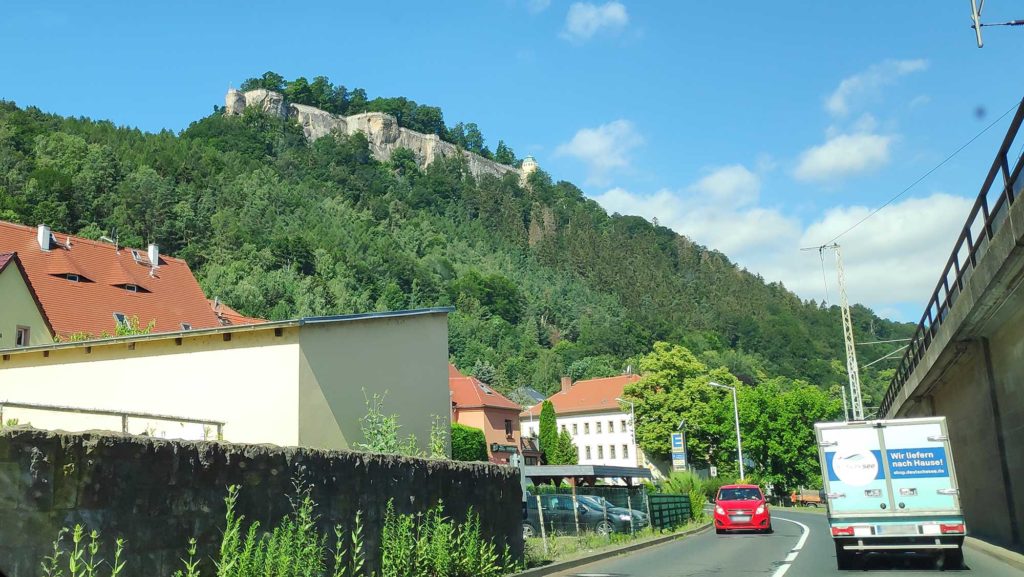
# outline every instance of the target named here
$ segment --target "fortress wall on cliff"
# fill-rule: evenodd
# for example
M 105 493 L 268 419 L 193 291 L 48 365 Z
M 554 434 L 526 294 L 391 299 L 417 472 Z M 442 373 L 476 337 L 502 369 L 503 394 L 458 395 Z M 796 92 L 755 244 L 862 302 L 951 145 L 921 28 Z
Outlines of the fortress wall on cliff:
M 311 106 L 286 102 L 283 94 L 263 89 L 241 92 L 231 89 L 227 94 L 225 101 L 225 113 L 234 115 L 241 114 L 245 108 L 251 106 L 271 115 L 295 120 L 302 128 L 307 139 L 312 141 L 334 132 L 349 135 L 362 131 L 369 142 L 371 153 L 379 160 L 386 161 L 397 148 L 406 148 L 413 152 L 422 169 L 437 159 L 463 155 L 471 174 L 478 177 L 488 173 L 498 177 L 511 172 L 524 179 L 528 172 L 511 166 L 501 164 L 473 153 L 462 151 L 454 145 L 440 139 L 437 135 L 420 133 L 399 126 L 396 118 L 384 113 L 370 112 L 348 116 L 336 115 Z

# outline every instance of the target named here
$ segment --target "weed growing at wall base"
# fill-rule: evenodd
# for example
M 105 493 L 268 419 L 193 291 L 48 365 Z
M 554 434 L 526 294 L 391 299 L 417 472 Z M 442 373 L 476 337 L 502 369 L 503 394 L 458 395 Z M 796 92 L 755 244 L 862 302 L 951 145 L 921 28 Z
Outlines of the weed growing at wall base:
M 395 513 L 393 500 L 388 503 L 381 535 L 381 572 L 368 572 L 362 512 L 356 512 L 351 532 L 335 525 L 333 548 L 328 546 L 328 538 L 317 529 L 318 517 L 310 486 L 296 481 L 294 494 L 290 496 L 292 511 L 272 528 L 263 529 L 257 521 L 244 528 L 245 519 L 236 509 L 240 487 L 230 485 L 226 499 L 225 525 L 219 551 L 210 568 L 197 553 L 197 539 L 190 539 L 176 577 L 497 577 L 518 571 L 522 567 L 511 555 L 507 545 L 502 549 L 482 535 L 479 516 L 471 510 L 460 523 L 445 516 L 442 503 L 418 515 Z M 40 563 L 44 577 L 118 577 L 126 567 L 124 539 L 116 539 L 113 561 L 109 563 L 98 555 L 101 547 L 100 533 L 77 524 L 72 531 L 62 528 L 53 544 L 53 552 Z M 65 543 L 70 532 L 71 542 Z

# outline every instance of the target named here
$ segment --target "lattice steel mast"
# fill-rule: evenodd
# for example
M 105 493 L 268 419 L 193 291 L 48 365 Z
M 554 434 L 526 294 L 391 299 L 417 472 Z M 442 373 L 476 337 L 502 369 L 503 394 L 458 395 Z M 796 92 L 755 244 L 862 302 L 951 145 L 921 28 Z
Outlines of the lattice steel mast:
M 839 244 L 833 244 L 820 249 L 833 248 L 836 256 L 837 278 L 840 294 L 840 304 L 846 353 L 846 358 L 853 416 L 853 420 L 864 420 L 864 415 L 858 364 L 856 355 L 851 316 L 847 296 L 844 269 Z

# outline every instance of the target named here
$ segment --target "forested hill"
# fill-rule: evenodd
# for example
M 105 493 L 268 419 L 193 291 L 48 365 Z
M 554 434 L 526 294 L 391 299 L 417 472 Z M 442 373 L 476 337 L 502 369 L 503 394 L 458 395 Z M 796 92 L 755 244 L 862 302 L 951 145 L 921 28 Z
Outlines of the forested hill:
M 243 116 L 225 116 L 218 110 L 181 132 L 152 134 L 82 118 L 65 118 L 0 101 L 0 220 L 49 226 L 91 238 L 115 233 L 123 245 L 140 246 L 157 241 L 164 251 L 189 260 L 205 291 L 248 315 L 277 319 L 301 316 L 454 305 L 450 321 L 450 352 L 458 367 L 475 371 L 504 392 L 526 384 L 548 393 L 565 373 L 580 378 L 618 373 L 659 339 L 684 344 L 712 366 L 724 365 L 748 383 L 778 376 L 803 379 L 824 387 L 846 382 L 839 312 L 803 301 L 783 287 L 738 268 L 724 255 L 638 217 L 607 214 L 575 186 L 538 171 L 522 186 L 517 176 L 472 178 L 459 158 L 438 161 L 421 171 L 409 155 L 395 154 L 388 163 L 374 160 L 362 135 L 324 137 L 308 145 L 298 125 L 248 110 Z M 883 340 L 909 335 L 911 327 L 887 321 L 858 305 L 853 312 L 859 341 Z M 865 405 L 874 405 L 888 379 L 879 363 L 864 373 Z M 868 346 L 858 350 L 866 362 L 892 350 Z

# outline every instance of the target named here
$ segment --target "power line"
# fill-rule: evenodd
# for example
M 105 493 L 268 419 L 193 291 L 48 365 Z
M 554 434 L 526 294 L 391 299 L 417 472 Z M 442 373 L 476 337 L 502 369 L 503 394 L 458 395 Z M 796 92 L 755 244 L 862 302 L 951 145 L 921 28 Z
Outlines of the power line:
M 955 151 L 900 192 L 891 198 L 882 205 L 842 232 L 824 244 L 828 245 L 833 243 L 888 206 L 901 197 L 933 173 L 940 168 L 979 138 L 1021 104 L 1021 101 L 1016 102 L 1000 116 Z

